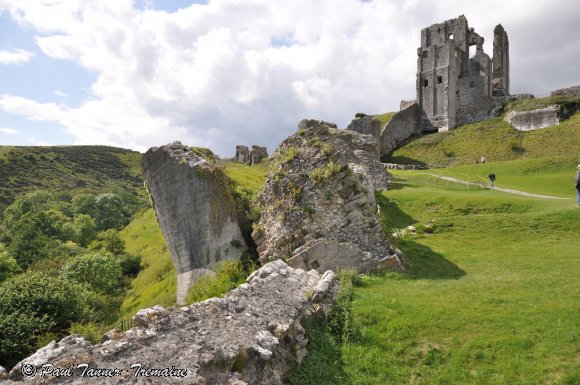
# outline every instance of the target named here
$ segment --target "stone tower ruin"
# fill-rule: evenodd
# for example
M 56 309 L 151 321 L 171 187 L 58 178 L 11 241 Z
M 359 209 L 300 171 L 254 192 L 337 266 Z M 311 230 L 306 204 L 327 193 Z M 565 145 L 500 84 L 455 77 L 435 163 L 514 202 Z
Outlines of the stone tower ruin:
M 418 49 L 418 63 L 416 87 L 417 95 L 419 127 L 421 131 L 446 131 L 461 125 L 481 120 L 493 116 L 503 98 L 509 94 L 509 46 L 507 33 L 500 24 L 494 29 L 493 60 L 483 51 L 484 38 L 476 33 L 473 28 L 469 28 L 467 18 L 462 15 L 456 18 L 425 28 L 421 31 L 421 45 Z

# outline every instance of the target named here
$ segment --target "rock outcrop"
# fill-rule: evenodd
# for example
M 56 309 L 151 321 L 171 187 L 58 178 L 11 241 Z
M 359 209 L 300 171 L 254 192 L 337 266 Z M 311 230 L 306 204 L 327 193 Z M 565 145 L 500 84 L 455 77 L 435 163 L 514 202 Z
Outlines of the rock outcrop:
M 147 151 L 141 161 L 143 176 L 150 194 L 157 218 L 171 255 L 177 275 L 177 303 L 183 303 L 188 288 L 197 277 L 208 272 L 207 267 L 220 260 L 237 258 L 247 248 L 237 221 L 236 205 L 229 188 L 229 184 L 222 168 L 208 152 L 194 151 L 177 141 L 167 145 Z
M 580 85 L 576 85 L 578 86 L 574 86 L 566 88 L 556 90 L 551 92 L 550 96 L 567 96 L 580 98 Z
M 341 267 L 353 267 L 363 271 L 374 267 L 390 258 L 399 258 L 392 249 L 376 217 L 377 207 L 374 195 L 374 189 L 385 188 L 388 183 L 388 176 L 376 157 L 376 141 L 372 136 L 350 131 L 337 130 L 334 124 L 310 120 L 300 121 L 298 132 L 281 143 L 270 160 L 271 169 L 263 191 L 257 196 L 262 217 L 252 233 L 262 263 L 275 259 L 284 259 L 294 266 L 321 272 L 327 269 L 335 270 Z M 403 269 L 399 259 L 398 268 Z M 340 249 L 342 254 L 335 254 Z
M 123 334 L 95 346 L 80 336 L 69 336 L 58 342 L 53 342 L 16 365 L 10 372 L 11 381 L 4 381 L 1 385 L 15 385 L 23 381 L 27 383 L 78 384 L 138 384 L 177 383 L 219 385 L 283 385 L 285 375 L 299 363 L 306 354 L 307 342 L 302 323 L 306 320 L 329 312 L 332 299 L 338 288 L 335 273 L 328 271 L 322 275 L 317 272 L 291 268 L 281 261 L 275 261 L 264 266 L 249 277 L 246 283 L 235 289 L 223 298 L 214 298 L 179 309 L 165 309 L 160 306 L 142 310 L 134 317 L 134 327 Z M 71 375 L 40 377 L 46 362 L 57 368 L 71 368 Z M 97 369 L 108 370 L 111 376 L 89 377 L 88 372 L 95 373 Z M 37 375 L 26 378 L 21 373 L 35 370 Z M 84 365 L 88 365 L 83 378 Z

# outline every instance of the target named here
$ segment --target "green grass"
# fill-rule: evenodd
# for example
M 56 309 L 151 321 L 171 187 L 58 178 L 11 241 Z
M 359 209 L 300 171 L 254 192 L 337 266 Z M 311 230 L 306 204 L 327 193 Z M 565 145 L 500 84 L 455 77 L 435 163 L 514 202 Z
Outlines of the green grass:
M 505 111 L 526 111 L 545 108 L 552 105 L 578 105 L 579 101 L 579 98 L 570 96 L 548 96 L 548 97 L 528 99 L 524 99 L 512 101 L 509 101 L 504 108 Z
M 415 164 L 429 165 L 431 167 L 446 167 L 460 165 L 475 164 L 484 154 L 490 162 L 531 158 L 562 156 L 575 156 L 580 158 L 580 113 L 577 113 L 569 119 L 563 120 L 560 125 L 527 132 L 518 131 L 510 127 L 508 123 L 499 118 L 491 119 L 457 128 L 448 132 L 432 134 L 421 137 L 396 150 L 382 160 L 392 163 Z
M 157 304 L 167 307 L 176 303 L 176 276 L 168 249 L 152 209 L 150 208 L 136 215 L 134 219 L 120 234 L 125 243 L 127 253 L 140 256 L 142 269 L 136 278 L 132 280 L 131 286 L 128 290 L 120 309 L 120 319 L 127 319 L 140 309 L 150 307 Z
M 225 162 L 225 174 L 236 183 L 254 193 L 259 193 L 264 185 L 266 179 L 265 175 L 268 169 L 268 160 L 263 160 L 262 162 L 252 166 L 236 162 Z
M 379 120 L 381 129 L 390 121 L 395 112 L 388 112 L 386 113 L 372 116 L 375 118 Z
M 576 156 L 563 156 L 561 157 L 531 158 L 513 161 L 488 162 L 484 164 L 475 164 L 439 169 L 427 170 L 428 173 L 448 176 L 480 183 L 488 185 L 488 175 L 492 172 L 497 175 L 495 186 L 520 190 L 532 193 L 572 198 L 576 197 L 573 185 L 575 174 L 580 157 Z M 416 171 L 417 174 L 424 171 Z
M 410 172 L 399 172 L 392 189 L 379 195 L 384 227 L 390 232 L 397 228 L 434 222 L 433 233 L 419 232 L 394 241 L 407 257 L 409 269 L 406 273 L 364 277 L 364 286 L 355 288 L 353 304 L 354 323 L 358 331 L 342 345 L 340 359 L 335 361 L 348 378 L 340 383 L 362 384 L 577 384 L 580 379 L 579 361 L 580 295 L 578 284 L 580 265 L 577 259 L 580 242 L 577 235 L 580 231 L 580 211 L 572 201 L 529 198 L 483 189 L 469 189 L 454 183 L 433 182 L 434 178 Z

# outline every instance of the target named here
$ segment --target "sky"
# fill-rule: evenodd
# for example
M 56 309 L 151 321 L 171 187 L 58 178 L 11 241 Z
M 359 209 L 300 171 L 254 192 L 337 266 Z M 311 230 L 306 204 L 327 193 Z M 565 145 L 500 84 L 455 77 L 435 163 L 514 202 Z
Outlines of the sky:
M 576 0 L 370 0 L 204 0 L 0 0 L 0 145 L 109 145 L 142 151 L 177 140 L 187 145 L 208 147 L 221 156 L 234 156 L 236 144 L 267 146 L 270 153 L 285 138 L 295 132 L 300 119 L 322 119 L 345 128 L 357 112 L 376 114 L 398 110 L 400 100 L 415 98 L 416 61 L 421 29 L 464 14 L 475 31 L 485 38 L 484 51 L 492 57 L 493 28 L 500 22 L 509 35 L 511 93 L 531 93 L 543 97 L 553 90 L 580 84 L 580 2 Z

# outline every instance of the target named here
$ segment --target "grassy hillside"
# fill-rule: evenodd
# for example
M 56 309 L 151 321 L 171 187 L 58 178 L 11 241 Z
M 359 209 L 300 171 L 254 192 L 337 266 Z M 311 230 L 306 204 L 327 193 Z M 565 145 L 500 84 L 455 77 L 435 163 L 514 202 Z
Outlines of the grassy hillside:
M 94 191 L 119 192 L 124 191 L 132 193 L 139 191 L 142 186 L 142 179 L 140 175 L 139 165 L 141 154 L 130 150 L 101 146 L 26 147 L 0 146 L 0 205 L 6 205 L 12 202 L 17 195 L 39 189 L 44 189 L 54 191 Z
M 393 240 L 407 257 L 408 273 L 364 277 L 354 292 L 351 329 L 345 342 L 335 346 L 336 354 L 326 372 L 342 374 L 317 383 L 324 384 L 556 384 L 580 384 L 579 356 L 580 294 L 577 285 L 580 267 L 577 257 L 579 248 L 580 212 L 573 200 L 554 200 L 530 198 L 484 189 L 468 189 L 462 184 L 434 182 L 434 178 L 414 172 L 398 171 L 392 189 L 379 195 L 383 226 L 390 232 L 413 225 L 418 231 Z M 536 178 L 541 179 L 545 171 L 535 170 Z M 526 182 L 513 185 L 521 189 L 527 186 Z
M 125 243 L 125 248 L 128 253 L 140 256 L 142 269 L 132 283 L 121 306 L 120 319 L 130 318 L 137 310 L 159 304 L 166 306 L 174 304 L 176 300 L 176 276 L 165 241 L 155 217 L 154 210 L 150 208 L 138 214 L 135 218 L 120 234 Z
M 559 156 L 580 156 L 580 112 L 569 119 L 562 121 L 560 125 L 527 132 L 520 132 L 510 127 L 508 123 L 499 118 L 492 119 L 463 126 L 445 133 L 439 133 L 423 136 L 398 149 L 384 159 L 386 162 L 424 164 L 433 167 L 444 167 L 458 165 L 474 164 L 480 159 L 482 155 L 486 155 L 488 162 L 520 159 Z

